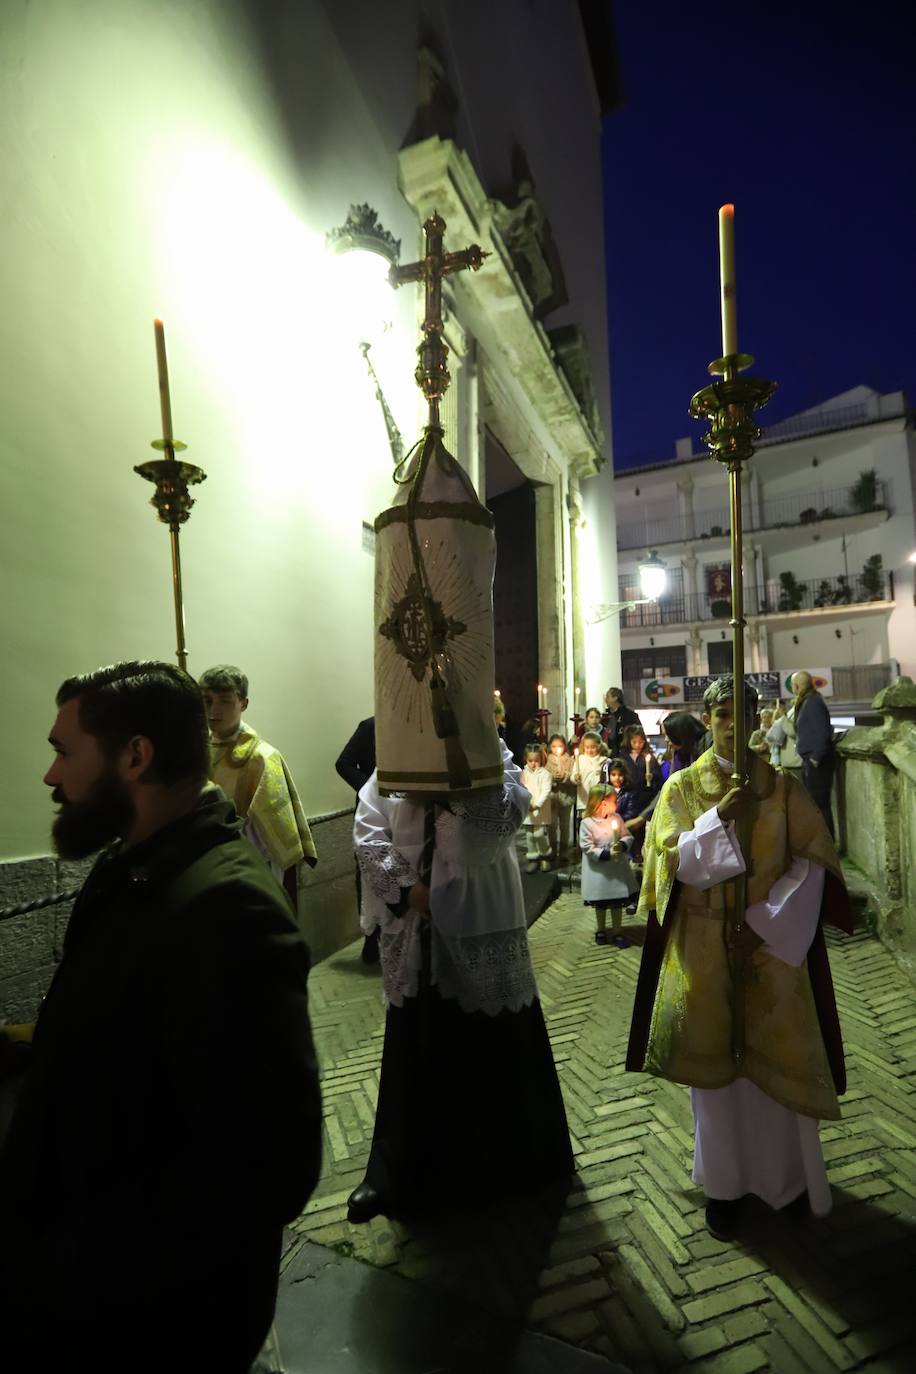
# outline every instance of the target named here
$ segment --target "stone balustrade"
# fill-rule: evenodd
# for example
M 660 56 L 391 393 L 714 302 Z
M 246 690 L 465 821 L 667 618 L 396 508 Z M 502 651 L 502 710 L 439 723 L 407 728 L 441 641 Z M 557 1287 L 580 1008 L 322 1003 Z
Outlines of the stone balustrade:
M 909 677 L 901 677 L 878 693 L 871 705 L 884 716 L 881 726 L 851 728 L 839 743 L 835 795 L 839 842 L 842 854 L 866 877 L 869 893 L 869 908 L 876 920 L 878 935 L 908 974 L 916 980 L 916 685 Z

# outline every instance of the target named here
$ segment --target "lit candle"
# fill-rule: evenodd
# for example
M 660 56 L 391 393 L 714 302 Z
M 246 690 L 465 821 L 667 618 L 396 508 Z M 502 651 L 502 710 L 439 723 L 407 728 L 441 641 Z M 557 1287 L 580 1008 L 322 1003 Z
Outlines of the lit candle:
M 735 208 L 733 204 L 725 204 L 719 210 L 719 236 L 721 304 L 722 344 L 723 356 L 730 356 L 738 353 L 735 264 L 734 221 Z
M 543 688 L 543 707 L 546 708 L 547 700 L 547 689 L 545 685 Z
M 580 686 L 575 686 L 575 698 L 576 706 L 578 709 L 578 703 L 581 690 Z
M 543 685 L 539 683 L 537 687 L 538 699 L 538 708 L 541 709 L 542 705 L 542 695 L 544 691 Z
M 173 436 L 167 361 L 163 320 L 156 318 L 154 324 L 162 427 L 163 431 L 162 437 L 167 443 L 171 443 Z

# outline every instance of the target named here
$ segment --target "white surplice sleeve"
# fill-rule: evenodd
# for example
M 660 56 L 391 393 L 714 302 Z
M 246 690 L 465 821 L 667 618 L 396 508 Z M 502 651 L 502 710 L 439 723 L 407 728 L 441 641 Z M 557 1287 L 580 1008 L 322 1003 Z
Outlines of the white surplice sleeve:
M 796 858 L 785 873 L 774 884 L 766 898 L 749 906 L 746 913 L 746 922 L 764 942 L 765 950 L 784 962 L 797 967 L 803 962 L 813 939 L 819 918 L 825 876 L 823 867 L 802 858 Z M 678 879 L 702 891 L 745 872 L 745 863 L 732 826 L 724 824 L 714 806 L 700 817 L 692 830 L 683 832 L 678 839 L 679 858 Z
M 680 882 L 702 891 L 735 877 L 745 871 L 745 864 L 732 825 L 723 823 L 714 806 L 700 816 L 692 830 L 682 832 L 678 839 L 678 878 Z
M 767 951 L 789 965 L 800 966 L 806 957 L 817 927 L 825 879 L 825 871 L 821 866 L 802 858 L 795 858 L 786 873 L 777 880 L 764 900 L 750 905 L 746 913 L 747 924 L 764 940 Z
M 393 843 L 391 820 L 385 808 L 386 804 L 378 792 L 377 777 L 374 773 L 359 792 L 353 831 L 354 848 L 362 876 L 362 924 L 364 929 L 372 929 L 391 915 L 389 904 L 397 904 L 402 896 L 402 888 L 410 887 L 419 880 L 415 865 Z

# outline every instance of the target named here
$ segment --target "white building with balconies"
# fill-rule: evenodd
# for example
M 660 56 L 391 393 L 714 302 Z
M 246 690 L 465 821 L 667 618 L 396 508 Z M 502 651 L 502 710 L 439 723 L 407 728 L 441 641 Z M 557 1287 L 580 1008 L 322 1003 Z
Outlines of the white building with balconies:
M 743 477 L 746 662 L 750 671 L 832 668 L 832 708 L 861 708 L 898 673 L 916 675 L 916 518 L 916 446 L 907 397 L 901 392 L 884 395 L 862 385 L 767 429 Z M 622 678 L 635 705 L 647 680 L 716 674 L 731 668 L 729 516 L 726 472 L 688 439 L 680 439 L 673 460 L 620 472 L 615 478 L 620 601 L 640 598 L 637 561 L 655 549 L 668 567 L 667 589 L 659 602 L 638 606 L 622 616 Z

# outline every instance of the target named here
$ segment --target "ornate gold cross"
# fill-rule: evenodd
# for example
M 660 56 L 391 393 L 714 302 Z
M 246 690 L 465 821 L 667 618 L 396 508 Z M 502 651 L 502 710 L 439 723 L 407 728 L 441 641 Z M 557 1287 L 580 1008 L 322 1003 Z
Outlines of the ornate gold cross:
M 447 365 L 448 347 L 443 339 L 442 302 L 442 281 L 445 276 L 464 270 L 478 271 L 487 255 L 476 243 L 459 252 L 444 252 L 443 240 L 446 223 L 435 211 L 425 222 L 426 252 L 422 260 L 402 266 L 392 266 L 389 276 L 392 285 L 396 287 L 409 282 L 423 281 L 425 286 L 425 316 L 423 324 L 423 339 L 417 350 L 419 360 L 415 373 L 417 383 L 427 400 L 429 408 L 428 428 L 440 429 L 439 405 L 451 381 Z

